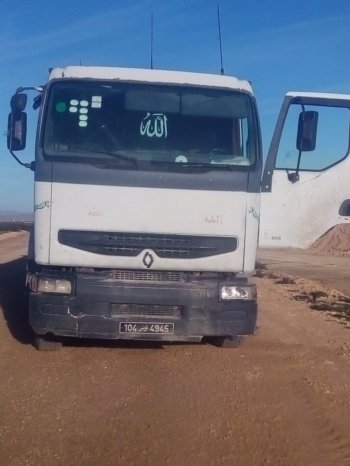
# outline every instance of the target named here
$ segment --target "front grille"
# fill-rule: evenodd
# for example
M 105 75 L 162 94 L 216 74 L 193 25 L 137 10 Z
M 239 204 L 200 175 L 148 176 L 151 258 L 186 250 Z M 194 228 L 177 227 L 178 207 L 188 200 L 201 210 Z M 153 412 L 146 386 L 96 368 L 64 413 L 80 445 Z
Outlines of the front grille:
M 191 235 L 168 235 L 162 234 L 103 232 L 60 230 L 58 234 L 58 241 L 62 244 L 75 248 L 99 254 L 107 255 L 135 257 L 145 250 L 152 250 L 158 257 L 165 258 L 196 258 L 207 257 L 219 254 L 235 251 L 238 245 L 238 241 L 236 237 L 222 237 Z
M 108 273 L 108 277 L 116 280 L 125 281 L 132 281 L 155 282 L 179 282 L 181 279 L 181 275 L 179 272 L 163 271 L 157 271 L 135 270 L 113 270 Z
M 132 317 L 169 318 L 181 318 L 182 306 L 156 305 L 130 304 L 112 304 L 111 315 L 113 317 Z

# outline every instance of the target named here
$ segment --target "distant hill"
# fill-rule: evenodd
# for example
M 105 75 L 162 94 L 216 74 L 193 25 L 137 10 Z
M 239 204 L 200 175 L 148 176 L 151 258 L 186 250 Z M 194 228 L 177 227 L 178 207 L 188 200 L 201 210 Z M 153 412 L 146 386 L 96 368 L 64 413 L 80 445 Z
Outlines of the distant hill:
M 33 213 L 24 213 L 13 211 L 0 211 L 0 222 L 33 222 Z

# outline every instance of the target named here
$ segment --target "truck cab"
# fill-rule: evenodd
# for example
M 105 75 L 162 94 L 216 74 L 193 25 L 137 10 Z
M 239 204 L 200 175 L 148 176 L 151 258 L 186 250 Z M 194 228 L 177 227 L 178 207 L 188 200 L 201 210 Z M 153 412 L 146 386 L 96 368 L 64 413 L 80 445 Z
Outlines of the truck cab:
M 36 101 L 39 111 L 34 163 L 30 166 L 34 171 L 34 231 L 28 264 L 29 321 L 36 334 L 38 349 L 57 349 L 64 336 L 93 338 L 174 341 L 199 341 L 207 337 L 221 345 L 236 345 L 241 335 L 254 334 L 257 316 L 256 287 L 248 278 L 254 270 L 258 237 L 262 161 L 260 128 L 255 99 L 249 82 L 226 76 L 171 71 L 74 66 L 52 70 Z M 26 120 L 24 91 L 20 89 L 12 99 L 9 121 L 8 146 L 12 153 L 25 147 Z

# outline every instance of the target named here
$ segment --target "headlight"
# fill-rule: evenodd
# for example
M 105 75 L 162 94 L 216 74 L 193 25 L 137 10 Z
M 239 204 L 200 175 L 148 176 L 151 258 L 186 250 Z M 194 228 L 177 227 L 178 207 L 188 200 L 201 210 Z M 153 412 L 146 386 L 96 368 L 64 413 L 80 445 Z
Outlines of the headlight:
M 30 290 L 34 292 L 52 293 L 65 294 L 71 294 L 72 286 L 70 281 L 65 279 L 60 279 L 45 277 L 32 277 L 30 284 Z
M 221 287 L 220 292 L 220 298 L 225 301 L 230 300 L 256 300 L 256 286 L 234 286 L 226 285 Z

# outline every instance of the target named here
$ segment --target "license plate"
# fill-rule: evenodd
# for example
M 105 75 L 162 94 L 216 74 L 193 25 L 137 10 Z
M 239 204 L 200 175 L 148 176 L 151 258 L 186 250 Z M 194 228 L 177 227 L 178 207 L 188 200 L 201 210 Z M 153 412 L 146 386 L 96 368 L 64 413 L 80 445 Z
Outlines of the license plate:
M 174 323 L 154 323 L 132 322 L 120 322 L 119 325 L 119 332 L 122 334 L 159 334 L 174 334 Z

